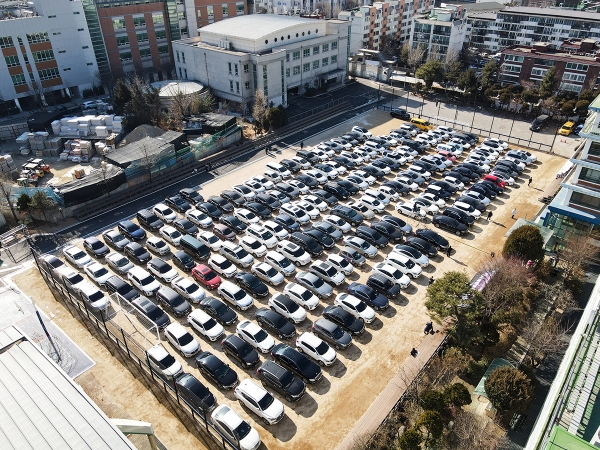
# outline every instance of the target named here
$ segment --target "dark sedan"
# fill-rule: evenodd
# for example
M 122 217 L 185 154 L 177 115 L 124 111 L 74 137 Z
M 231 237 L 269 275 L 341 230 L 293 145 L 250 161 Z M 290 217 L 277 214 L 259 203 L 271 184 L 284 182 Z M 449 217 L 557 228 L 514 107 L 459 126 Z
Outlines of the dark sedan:
M 347 157 L 343 156 L 337 156 L 331 159 L 333 161 L 348 169 L 348 170 L 352 170 L 356 168 L 357 164 L 351 159 Z
M 396 162 L 389 158 L 388 157 L 385 161 L 383 158 L 379 158 L 371 162 L 371 165 L 381 170 L 388 168 L 392 171 L 397 171 L 400 167 L 400 165 Z
M 438 181 L 432 181 L 431 185 L 435 185 L 440 187 L 444 190 L 453 194 L 458 190 L 458 188 L 445 181 L 436 180 Z
M 196 358 L 196 365 L 201 373 L 215 383 L 222 389 L 232 389 L 237 385 L 239 381 L 237 373 L 227 364 L 222 361 L 216 356 L 209 352 L 201 352 Z
M 183 317 L 190 313 L 192 309 L 191 304 L 178 293 L 168 286 L 162 286 L 156 294 L 156 298 L 159 304 L 163 305 L 166 308 L 176 317 Z
M 404 186 L 400 183 L 394 180 L 386 180 L 380 185 L 388 187 L 392 189 L 397 192 L 400 196 L 404 196 L 408 194 L 411 190 Z
M 366 282 L 367 286 L 375 289 L 381 293 L 389 297 L 393 298 L 398 296 L 400 292 L 400 286 L 397 284 L 379 274 L 375 273 L 368 278 Z
M 301 169 L 300 165 L 294 161 L 289 159 L 284 159 L 280 161 L 280 164 L 287 168 L 291 173 L 296 173 L 300 171 Z
M 273 196 L 269 194 L 263 193 L 258 193 L 255 200 L 265 206 L 272 211 L 278 210 L 281 206 L 281 202 Z
M 232 190 L 226 190 L 221 192 L 221 197 L 228 201 L 229 202 L 233 205 L 237 207 L 240 207 L 246 203 L 246 199 L 244 196 L 237 192 Z
M 387 297 L 379 293 L 373 288 L 369 286 L 355 282 L 353 282 L 348 288 L 348 293 L 363 301 L 376 310 L 382 310 L 386 309 L 389 305 L 389 301 Z
M 210 203 L 218 208 L 223 212 L 225 213 L 229 213 L 233 212 L 234 208 L 235 207 L 224 198 L 220 196 L 212 196 L 207 199 L 208 204 L 209 203 Z
M 310 188 L 318 187 L 319 183 L 314 177 L 313 177 L 309 175 L 305 174 L 300 174 L 295 176 L 296 180 L 300 181 Z
M 302 233 L 313 238 L 318 241 L 320 245 L 327 249 L 331 248 L 335 245 L 334 241 L 328 234 L 316 229 L 311 229 L 306 231 Z
M 196 207 L 198 210 L 204 213 L 213 219 L 217 219 L 223 215 L 223 213 L 221 210 L 211 203 L 207 202 L 202 202 L 204 203 L 197 204 Z
M 446 207 L 441 215 L 447 216 L 467 226 L 467 227 L 471 226 L 474 222 L 474 217 L 464 211 L 457 208 L 451 207 Z
M 197 226 L 190 221 L 186 219 L 176 219 L 173 223 L 173 225 L 180 233 L 189 235 L 194 236 L 198 233 L 199 230 Z
M 463 175 L 459 172 L 451 170 L 451 171 L 446 173 L 445 176 L 450 176 L 455 178 L 459 181 L 466 185 L 467 184 L 471 183 L 471 178 L 468 177 Z
M 121 233 L 127 237 L 132 240 L 141 240 L 146 238 L 146 232 L 136 224 L 134 222 L 127 220 L 118 223 L 118 228 Z
M 321 189 L 317 189 L 315 190 L 311 190 L 311 194 L 316 196 L 320 198 L 327 203 L 327 205 L 331 207 L 338 204 L 338 199 L 328 191 Z
M 389 242 L 387 238 L 373 228 L 364 225 L 357 227 L 355 234 L 369 243 L 378 248 L 382 248 L 386 246 Z
M 174 195 L 166 198 L 164 202 L 165 204 L 178 212 L 183 213 L 191 209 L 191 205 L 179 195 Z
M 220 300 L 213 297 L 207 297 L 202 300 L 198 306 L 213 318 L 223 325 L 228 325 L 232 324 L 236 321 L 238 317 L 236 313 L 224 303 Z
M 170 324 L 170 319 L 168 316 L 161 308 L 145 297 L 141 296 L 131 301 L 131 305 L 139 312 L 152 321 L 159 329 L 163 329 Z
M 271 210 L 265 206 L 260 203 L 256 202 L 250 202 L 245 205 L 245 208 L 252 212 L 258 216 L 262 219 L 267 219 L 271 217 Z
M 204 200 L 203 196 L 193 189 L 191 188 L 184 188 L 179 191 L 179 195 L 188 202 L 195 205 L 204 201 Z
M 446 215 L 437 215 L 433 217 L 432 222 L 435 227 L 444 229 L 456 234 L 456 235 L 461 236 L 468 232 L 468 227 L 464 224 L 453 218 Z
M 88 237 L 83 241 L 83 246 L 85 250 L 96 258 L 102 258 L 107 255 L 110 251 L 108 247 L 101 241 L 95 237 Z
M 357 194 L 361 190 L 352 183 L 347 180 L 342 179 L 336 181 L 337 185 L 341 186 L 344 189 L 351 195 Z
M 463 177 L 466 177 L 470 179 L 470 182 L 477 181 L 475 180 L 479 179 L 479 174 L 476 173 L 466 167 L 457 166 L 452 168 L 452 171 L 460 173 Z
M 258 309 L 255 314 L 258 325 L 276 335 L 280 340 L 292 338 L 296 333 L 295 327 L 283 316 L 275 311 L 263 307 Z
M 248 226 L 242 222 L 236 217 L 232 215 L 228 215 L 220 218 L 219 221 L 224 225 L 232 229 L 235 233 L 239 234 L 244 233 Z
M 391 117 L 400 119 L 405 120 L 410 120 L 410 115 L 406 110 L 399 108 L 394 108 L 390 110 L 390 113 Z
M 328 182 L 323 185 L 322 190 L 323 190 L 335 196 L 339 200 L 344 200 L 349 199 L 350 193 L 337 182 Z
M 418 237 L 411 236 L 406 238 L 406 244 L 416 249 L 422 253 L 430 257 L 433 257 L 437 255 L 437 249 L 432 245 L 428 242 Z
M 174 252 L 172 259 L 172 262 L 178 267 L 186 272 L 191 271 L 196 265 L 196 263 L 192 257 L 185 252 L 181 250 Z
M 384 221 L 375 221 L 371 223 L 371 228 L 377 231 L 384 236 L 390 241 L 395 244 L 403 242 L 403 233 L 395 227 L 389 223 Z
M 129 301 L 131 301 L 139 297 L 140 297 L 139 293 L 129 284 L 117 276 L 111 276 L 105 283 L 105 287 L 109 294 L 117 293 L 124 298 Z
M 129 257 L 134 260 L 139 264 L 145 264 L 153 258 L 148 251 L 138 243 L 133 242 L 124 247 L 124 253 Z
M 487 206 L 483 203 L 476 199 L 472 197 L 465 195 L 466 196 L 461 196 L 455 199 L 456 202 L 461 202 L 466 203 L 478 210 L 478 211 L 483 212 L 487 209 Z M 473 216 L 468 216 L 471 217 Z
M 274 222 L 280 225 L 290 233 L 300 230 L 300 226 L 298 222 L 288 215 L 284 214 L 280 214 L 274 218 Z
M 225 338 L 222 342 L 223 351 L 231 357 L 238 361 L 244 368 L 252 367 L 259 363 L 260 359 L 258 353 L 251 345 L 244 341 L 235 334 L 231 334 Z
M 320 337 L 334 346 L 338 350 L 348 348 L 352 343 L 352 338 L 349 333 L 344 330 L 341 326 L 325 318 L 321 318 L 313 322 L 312 329 L 313 333 Z
M 339 240 L 343 237 L 343 233 L 338 229 L 332 225 L 326 222 L 314 222 L 312 225 L 312 229 L 320 231 L 327 234 L 331 238 L 335 241 Z
M 268 287 L 257 277 L 250 273 L 240 271 L 235 274 L 234 279 L 235 282 L 247 291 L 253 296 L 258 297 L 266 297 L 269 293 Z
M 291 199 L 295 199 L 295 198 L 299 197 L 300 193 L 298 189 L 293 186 L 292 186 L 287 183 L 281 182 L 274 185 L 274 189 L 278 190 L 286 195 Z
M 313 384 L 320 380 L 322 377 L 322 369 L 314 362 L 294 348 L 281 343 L 276 345 L 271 351 L 271 355 L 276 362 L 290 370 L 299 376 L 303 381 Z
M 361 169 L 374 177 L 379 180 L 385 176 L 385 174 L 383 171 L 372 165 L 366 165 L 361 168 Z
M 301 232 L 294 232 L 289 236 L 289 240 L 302 248 L 312 256 L 310 257 L 316 257 L 320 256 L 323 252 L 323 248 L 316 239 L 308 235 Z
M 359 335 L 363 333 L 365 329 L 365 325 L 363 321 L 339 306 L 330 305 L 325 308 L 323 312 L 323 316 L 332 322 L 337 324 L 345 330 L 354 335 Z
M 331 209 L 331 214 L 336 215 L 341 218 L 349 222 L 354 226 L 360 225 L 364 221 L 363 216 L 351 208 L 343 205 L 337 205 Z

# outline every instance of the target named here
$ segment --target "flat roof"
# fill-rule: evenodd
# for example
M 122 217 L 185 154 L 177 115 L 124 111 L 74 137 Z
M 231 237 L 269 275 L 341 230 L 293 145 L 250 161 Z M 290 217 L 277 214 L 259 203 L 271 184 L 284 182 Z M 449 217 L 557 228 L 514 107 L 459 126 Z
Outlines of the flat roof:
M 296 16 L 290 16 L 271 14 L 252 14 L 250 15 L 237 16 L 208 25 L 199 30 L 200 34 L 216 34 L 234 38 L 254 40 L 291 28 L 301 25 L 315 24 L 318 27 L 321 22 L 316 21 L 312 19 L 301 18 Z M 323 30 L 325 25 L 323 22 Z
M 135 446 L 111 423 L 109 419 L 78 385 L 73 382 L 60 367 L 53 362 L 14 325 L 0 331 L 0 446 L 3 450 L 48 449 L 75 449 L 108 450 L 123 449 L 134 450 Z
M 470 2 L 444 2 L 440 4 L 444 5 L 457 6 L 462 6 L 469 14 L 469 11 L 476 12 L 493 11 L 497 11 L 505 8 L 505 5 L 498 2 L 492 1 L 487 2 L 474 3 Z
M 561 17 L 565 19 L 583 19 L 593 21 L 600 21 L 600 13 L 595 12 L 574 10 L 570 9 L 548 8 L 518 6 L 516 7 L 507 7 L 499 11 L 499 13 L 506 14 L 522 14 L 528 16 L 544 16 Z
M 164 98 L 165 97 L 173 97 L 179 93 L 183 94 L 188 95 L 200 92 L 204 89 L 204 86 L 200 83 L 193 81 L 167 80 L 159 81 L 151 83 L 151 86 L 159 90 L 159 96 Z
M 157 137 L 145 137 L 108 153 L 106 159 L 121 167 L 125 168 L 132 162 L 145 159 L 149 157 L 153 157 L 160 154 L 166 150 L 173 144 L 176 150 L 183 148 L 186 138 L 184 134 L 176 131 L 168 131 Z
M 582 439 L 574 435 L 557 425 L 555 425 L 548 442 L 544 449 L 545 450 L 561 450 L 565 449 L 574 450 L 588 450 L 597 449 L 597 447 Z

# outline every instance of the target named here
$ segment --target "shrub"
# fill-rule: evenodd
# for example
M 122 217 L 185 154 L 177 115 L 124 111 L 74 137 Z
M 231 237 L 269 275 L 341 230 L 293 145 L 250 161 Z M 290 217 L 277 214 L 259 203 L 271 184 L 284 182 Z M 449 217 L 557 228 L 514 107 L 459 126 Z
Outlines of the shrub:
M 513 231 L 506 241 L 502 253 L 505 258 L 515 257 L 524 261 L 530 260 L 534 261 L 541 260 L 544 256 L 545 252 L 543 247 L 544 245 L 543 239 L 539 230 L 536 226 L 530 225 L 524 225 Z
M 487 396 L 491 403 L 498 411 L 502 413 L 515 411 L 521 413 L 526 411 L 532 398 L 533 388 L 531 381 L 525 373 L 510 366 L 503 366 L 491 372 L 485 381 L 484 385 Z

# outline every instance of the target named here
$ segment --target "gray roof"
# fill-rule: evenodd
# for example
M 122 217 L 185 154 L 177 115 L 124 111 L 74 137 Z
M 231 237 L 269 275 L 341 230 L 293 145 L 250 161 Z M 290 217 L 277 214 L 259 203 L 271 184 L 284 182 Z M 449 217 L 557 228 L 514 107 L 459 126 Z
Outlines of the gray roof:
M 17 327 L 11 326 L 0 332 L 0 446 L 3 450 L 52 449 L 91 449 L 96 450 L 135 449 L 134 445 L 111 423 L 109 419 L 87 395 L 55 364 L 34 344 L 27 339 Z
M 473 12 L 475 13 L 479 12 L 498 11 L 506 7 L 501 3 L 493 1 L 487 1 L 479 3 L 465 2 L 449 2 L 447 3 L 443 2 L 442 5 L 448 5 L 463 6 L 464 9 L 466 9 L 467 13 Z
M 146 137 L 137 141 L 116 149 L 107 154 L 107 160 L 125 169 L 131 162 L 142 160 L 149 157 L 153 157 L 162 153 L 169 149 L 172 144 L 175 144 L 175 151 L 183 147 L 179 143 L 186 140 L 184 133 L 173 131 L 167 131 L 158 137 Z
M 522 14 L 528 16 L 545 16 L 560 17 L 566 20 L 575 18 L 576 19 L 583 19 L 593 21 L 600 21 L 600 13 L 596 12 L 556 8 L 523 7 L 519 6 L 517 7 L 507 7 L 498 12 L 502 14 L 509 14 L 513 13 L 518 14 Z
M 313 24 L 319 26 L 320 22 L 313 19 L 302 18 L 295 16 L 290 16 L 270 14 L 252 14 L 229 18 L 203 27 L 199 30 L 200 35 L 209 34 L 221 35 L 235 38 L 253 40 L 300 25 Z M 325 24 L 322 24 L 323 29 Z

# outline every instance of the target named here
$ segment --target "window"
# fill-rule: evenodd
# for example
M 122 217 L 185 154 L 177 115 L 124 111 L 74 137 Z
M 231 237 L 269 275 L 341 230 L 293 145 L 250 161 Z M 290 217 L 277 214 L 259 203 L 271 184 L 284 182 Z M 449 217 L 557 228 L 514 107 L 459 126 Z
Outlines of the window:
M 116 36 L 117 45 L 120 46 L 124 46 L 129 45 L 129 40 L 127 35 L 122 35 L 124 36 Z
M 56 15 L 49 15 L 46 17 L 51 18 L 56 18 Z
M 524 61 L 524 57 L 522 56 L 513 55 L 507 54 L 504 58 L 505 61 L 510 61 L 514 62 L 521 63 Z
M 300 59 L 300 51 L 294 51 L 293 54 L 293 60 L 297 60 Z
M 214 10 L 213 6 L 207 6 L 207 14 L 209 18 L 209 19 L 214 18 Z
M 18 57 L 19 56 L 14 55 L 12 56 L 7 56 L 5 57 L 5 61 L 8 67 L 10 67 L 19 66 L 20 64 Z
M 126 52 L 121 52 L 119 53 L 120 59 L 123 62 L 132 60 L 132 55 L 131 51 L 124 51 Z
M 240 93 L 240 84 L 237 80 L 236 82 L 236 92 L 239 93 Z
M 317 46 L 313 47 L 313 55 L 319 54 L 320 50 L 320 46 Z
M 313 63 L 313 69 L 315 69 L 319 68 L 320 64 L 319 60 L 314 60 Z
M 310 71 L 310 63 L 305 63 L 303 66 L 303 71 L 306 72 Z
M 286 68 L 286 77 L 290 77 L 291 75 L 291 70 L 290 68 Z
M 179 78 L 182 79 L 183 79 L 183 74 L 182 69 L 183 68 L 179 67 Z
M 587 71 L 589 67 L 588 65 L 573 63 L 567 63 L 566 66 L 567 69 L 583 71 Z
M 236 15 L 243 15 L 244 13 L 244 2 L 240 2 L 236 3 Z
M 238 64 L 234 64 L 234 70 L 235 76 L 239 76 Z
M 537 76 L 542 77 L 545 75 L 548 70 L 549 69 L 539 69 L 535 68 L 531 70 L 531 75 L 533 76 Z
M 329 44 L 323 44 L 322 47 L 322 52 L 326 52 L 329 51 Z
M 78 11 L 74 11 L 73 13 L 74 15 L 78 15 L 81 13 Z
M 233 92 L 234 92 L 234 85 L 232 80 L 229 81 L 230 85 L 230 91 Z
M 228 16 L 228 4 L 224 3 L 226 4 L 222 4 L 222 16 L 225 18 L 229 17 Z
M 87 46 L 82 46 L 82 49 L 87 49 L 90 47 L 86 45 Z
M 69 71 L 72 69 L 70 68 L 64 68 L 63 71 Z
M 596 210 L 600 209 L 600 198 L 577 192 L 573 192 L 571 195 L 570 203 L 581 206 L 587 208 Z
M 156 48 L 158 49 L 158 54 L 168 54 L 168 45 L 160 45 Z
M 139 16 L 137 17 L 133 17 L 133 22 L 135 27 L 145 27 L 146 25 L 145 17 L 143 16 Z
M 321 63 L 323 67 L 324 66 L 327 66 L 329 63 L 329 58 L 323 58 Z
M 185 11 L 179 11 L 177 14 L 178 21 L 179 20 L 184 20 L 186 19 L 186 15 Z
M 248 64 L 244 64 L 243 67 L 244 73 L 247 73 L 245 74 L 249 73 L 249 66 Z
M 139 33 L 135 35 L 138 43 L 144 42 L 148 42 L 148 34 L 146 33 Z
M 561 83 L 560 86 L 560 90 L 578 93 L 582 91 L 583 86 L 581 85 L 572 84 L 568 83 Z
M 53 32 L 53 35 L 59 35 L 62 33 L 60 32 Z
M 32 82 L 35 81 L 35 80 L 33 72 L 29 72 L 29 77 Z
M 534 61 L 535 66 L 536 65 L 549 66 L 554 66 L 555 61 L 545 59 L 537 58 Z
M 337 62 L 337 55 L 333 55 L 332 57 L 331 55 L 331 64 L 336 64 Z
M 585 167 L 582 167 L 579 177 L 580 180 L 582 180 L 595 183 L 600 184 L 600 171 Z
M 49 42 L 49 37 L 47 32 L 39 32 L 37 33 L 27 34 L 27 39 L 30 45 L 31 44 L 45 42 Z
M 140 52 L 140 57 L 143 58 L 152 57 L 150 48 L 144 48 L 139 50 Z
M 78 28 L 78 31 L 84 31 L 84 28 Z
M 332 50 L 337 50 L 338 46 L 338 42 L 336 41 L 337 42 L 332 42 L 331 46 Z
M 562 78 L 563 80 L 579 82 L 584 82 L 586 77 L 587 76 L 583 74 L 579 74 L 564 72 Z
M 48 69 L 38 70 L 38 75 L 40 79 L 41 80 L 45 80 L 50 79 L 59 78 L 60 76 L 58 68 L 50 68 L 52 69 Z
M 290 53 L 286 53 L 286 62 L 289 62 L 290 60 Z
M 188 69 L 184 68 L 184 78 L 187 79 L 188 77 L 187 70 Z
M 17 36 L 18 43 L 19 45 L 23 45 L 23 41 L 20 35 Z
M 123 17 L 119 18 L 113 18 L 112 21 L 113 25 L 113 29 L 116 30 L 125 29 L 125 22 Z
M 293 74 L 296 75 L 300 74 L 300 66 L 294 66 L 293 69 Z
M 310 55 L 310 49 L 304 49 L 303 52 L 303 56 L 305 57 L 309 57 Z
M 67 53 L 66 52 L 66 50 L 59 50 L 58 53 L 61 54 Z
M 185 56 L 184 52 L 182 50 L 181 55 L 181 62 L 185 64 L 186 63 Z
M 164 20 L 163 13 L 153 13 L 152 16 L 152 20 L 154 25 L 157 26 L 164 25 Z
M 250 88 L 250 82 L 246 81 L 244 85 L 246 90 L 249 90 Z
M 177 62 L 180 62 L 180 54 L 178 50 L 176 50 L 176 58 Z
M 18 74 L 16 75 L 11 75 L 11 78 L 14 86 L 17 86 L 26 84 L 25 79 L 25 75 L 23 74 Z
M 162 29 L 163 30 L 157 30 L 155 31 L 156 39 L 158 40 L 162 40 L 167 38 L 166 30 Z
M 95 64 L 93 62 L 89 62 L 88 64 L 87 62 L 87 66 L 92 66 Z
M 28 56 L 26 53 L 23 53 L 22 55 L 25 62 L 26 63 L 28 64 L 29 63 Z
M 34 61 L 37 63 L 38 62 L 46 61 L 55 59 L 54 54 L 52 50 L 42 50 L 44 51 L 34 52 L 32 53 Z
M 197 11 L 197 17 L 200 19 L 202 16 L 202 12 L 199 8 Z
M 521 66 L 516 66 L 505 64 L 504 63 L 501 67 L 501 68 L 504 72 L 515 73 L 520 73 L 521 69 Z
M 230 62 L 228 62 L 228 72 L 231 76 L 232 72 L 232 63 Z

